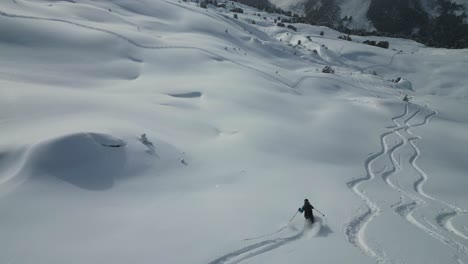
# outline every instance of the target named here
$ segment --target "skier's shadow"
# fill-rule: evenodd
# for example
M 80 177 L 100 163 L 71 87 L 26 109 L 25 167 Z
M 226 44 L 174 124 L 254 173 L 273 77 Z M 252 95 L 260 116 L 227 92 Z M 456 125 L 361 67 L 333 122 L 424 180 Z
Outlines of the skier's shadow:
M 328 224 L 324 222 L 324 220 L 320 217 L 315 217 L 316 220 L 313 226 L 318 225 L 319 230 L 317 232 L 315 236 L 318 237 L 326 237 L 331 234 L 333 233 L 333 231 Z

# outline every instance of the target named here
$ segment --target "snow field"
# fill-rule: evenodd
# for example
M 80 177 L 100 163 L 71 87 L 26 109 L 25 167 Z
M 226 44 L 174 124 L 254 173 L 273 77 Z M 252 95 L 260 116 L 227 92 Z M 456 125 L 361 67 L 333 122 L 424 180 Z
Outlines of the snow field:
M 37 1 L 16 0 L 0 3 L 0 126 L 0 233 L 0 262 L 5 263 L 195 263 L 306 263 L 312 259 L 320 263 L 454 263 L 468 263 L 466 173 L 466 95 L 466 50 L 451 51 L 427 48 L 410 40 L 371 38 L 390 41 L 390 50 L 360 44 L 365 39 L 354 35 L 352 42 L 337 39 L 340 33 L 320 27 L 297 25 L 298 32 L 274 26 L 274 16 L 242 5 L 247 14 L 239 14 L 238 21 L 226 10 L 210 7 L 206 11 L 191 3 L 172 1 Z M 324 214 L 314 226 L 307 226 L 300 214 L 288 223 L 305 197 Z M 320 73 L 325 64 L 335 69 L 335 74 Z M 400 101 L 405 93 L 415 97 L 410 103 Z M 398 85 L 389 81 L 398 77 L 406 79 Z M 149 142 L 140 140 L 144 132 Z

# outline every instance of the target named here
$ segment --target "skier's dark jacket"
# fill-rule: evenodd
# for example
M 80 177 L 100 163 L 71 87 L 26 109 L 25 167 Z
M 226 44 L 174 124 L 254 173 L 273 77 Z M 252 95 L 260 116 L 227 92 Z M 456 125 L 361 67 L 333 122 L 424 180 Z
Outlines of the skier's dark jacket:
M 303 206 L 300 211 L 303 212 L 304 212 L 304 217 L 313 221 L 313 211 L 311 211 L 315 208 L 308 202 L 305 202 Z

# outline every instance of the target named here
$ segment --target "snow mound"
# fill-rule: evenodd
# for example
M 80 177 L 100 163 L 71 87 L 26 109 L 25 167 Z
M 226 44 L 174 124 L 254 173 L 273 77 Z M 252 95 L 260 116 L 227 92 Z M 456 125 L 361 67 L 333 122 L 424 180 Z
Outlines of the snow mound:
M 19 182 L 21 180 L 14 177 L 20 172 L 24 165 L 26 152 L 24 149 L 9 149 L 1 152 L 0 155 L 0 187 L 4 188 L 9 186 L 13 186 Z
M 127 145 L 127 141 L 110 135 L 98 133 L 74 133 L 42 142 L 33 148 L 25 163 L 25 169 L 36 172 L 41 177 L 51 177 L 61 180 L 78 187 L 89 190 L 105 190 L 111 188 L 117 180 L 144 174 L 150 168 L 159 175 L 172 168 L 188 166 L 188 162 L 184 154 L 168 143 L 157 140 L 144 144 L 136 138 L 128 139 L 131 143 Z
M 103 190 L 112 187 L 116 178 L 119 177 L 124 170 L 127 159 L 126 144 L 123 140 L 105 134 L 91 133 L 78 133 L 64 136 L 41 143 L 34 151 L 29 160 L 34 172 L 36 171 L 41 175 L 45 175 L 52 176 L 84 189 L 93 190 Z
M 398 88 L 406 90 L 414 91 L 412 85 L 412 84 L 409 80 L 405 79 L 401 79 L 397 84 Z

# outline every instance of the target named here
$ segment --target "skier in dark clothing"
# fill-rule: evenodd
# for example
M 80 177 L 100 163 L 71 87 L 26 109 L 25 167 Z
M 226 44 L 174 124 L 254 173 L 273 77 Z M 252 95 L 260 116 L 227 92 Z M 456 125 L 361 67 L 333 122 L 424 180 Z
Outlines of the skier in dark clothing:
M 309 203 L 308 199 L 305 199 L 304 201 L 304 205 L 300 208 L 298 209 L 300 213 L 304 212 L 304 217 L 309 220 L 313 223 L 314 222 L 313 211 L 314 207 Z

